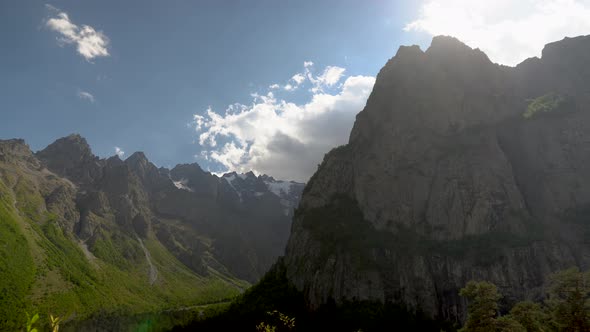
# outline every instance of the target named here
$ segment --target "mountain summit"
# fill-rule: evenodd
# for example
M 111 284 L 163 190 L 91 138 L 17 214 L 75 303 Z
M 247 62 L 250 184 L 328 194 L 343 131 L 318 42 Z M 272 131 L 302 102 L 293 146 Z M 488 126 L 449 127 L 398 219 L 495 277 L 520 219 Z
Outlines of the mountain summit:
M 542 58 L 529 59 L 514 68 L 493 64 L 482 51 L 469 47 L 452 37 L 435 37 L 429 49 L 423 52 L 417 46 L 401 47 L 379 72 L 374 88 L 363 111 L 358 114 L 348 144 L 330 151 L 306 187 L 295 217 L 283 264 L 290 282 L 303 292 L 310 307 L 316 308 L 330 301 L 368 300 L 398 303 L 423 310 L 433 317 L 455 320 L 464 319 L 466 303 L 457 292 L 470 280 L 488 280 L 498 285 L 508 302 L 542 296 L 539 290 L 550 272 L 573 266 L 590 267 L 588 208 L 590 204 L 590 95 L 590 35 L 562 40 L 546 46 Z

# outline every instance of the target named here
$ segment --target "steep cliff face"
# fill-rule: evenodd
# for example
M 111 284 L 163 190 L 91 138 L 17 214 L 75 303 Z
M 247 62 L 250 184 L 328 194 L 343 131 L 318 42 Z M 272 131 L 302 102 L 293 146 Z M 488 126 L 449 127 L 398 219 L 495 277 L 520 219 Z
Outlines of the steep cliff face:
M 541 59 L 530 59 L 513 68 L 492 64 L 485 54 L 449 37 L 435 37 L 425 53 L 416 46 L 402 47 L 380 72 L 364 110 L 358 115 L 347 145 L 330 151 L 306 187 L 295 217 L 285 259 L 288 277 L 305 294 L 310 307 L 317 307 L 332 298 L 338 301 L 349 299 L 399 302 L 421 308 L 437 318 L 462 319 L 467 304 L 458 296 L 458 290 L 470 279 L 490 280 L 500 287 L 507 301 L 538 296 L 546 275 L 552 271 L 575 265 L 587 268 L 590 264 L 588 209 L 590 202 L 590 109 L 590 36 L 562 40 L 546 46 Z

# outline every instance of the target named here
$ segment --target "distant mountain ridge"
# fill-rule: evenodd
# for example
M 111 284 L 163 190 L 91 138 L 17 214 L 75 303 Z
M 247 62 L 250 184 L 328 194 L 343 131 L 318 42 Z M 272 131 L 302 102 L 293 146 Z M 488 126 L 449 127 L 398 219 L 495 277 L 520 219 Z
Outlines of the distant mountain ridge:
M 218 177 L 202 170 L 197 164 L 182 164 L 172 169 L 158 168 L 141 152 L 136 152 L 123 161 L 117 156 L 101 159 L 94 155 L 85 139 L 78 134 L 59 139 L 37 153 L 32 152 L 23 140 L 0 140 L 0 196 L 5 202 L 0 211 L 12 217 L 0 219 L 0 227 L 7 227 L 24 239 L 22 251 L 33 260 L 27 267 L 37 272 L 37 277 L 28 283 L 17 300 L 4 297 L 0 300 L 0 306 L 7 307 L 20 303 L 50 306 L 55 312 L 77 310 L 79 318 L 92 314 L 96 310 L 92 305 L 72 304 L 71 300 L 59 303 L 54 292 L 63 292 L 74 299 L 73 303 L 92 301 L 87 296 L 112 303 L 100 310 L 111 310 L 127 306 L 132 310 L 146 310 L 150 298 L 145 292 L 160 296 L 151 305 L 188 304 L 222 299 L 243 290 L 249 282 L 256 282 L 283 252 L 291 225 L 291 217 L 303 188 L 303 184 L 275 180 L 271 177 L 231 173 Z M 108 271 L 124 278 L 121 283 L 134 281 L 136 285 L 121 288 L 140 303 L 132 306 L 126 296 L 121 297 L 122 304 L 106 295 L 110 289 L 107 275 L 101 276 Z M 11 278 L 13 263 L 0 261 L 8 268 L 0 270 L 0 290 L 9 293 L 16 288 Z M 77 266 L 76 280 L 72 283 L 67 266 Z M 0 247 L 0 257 L 8 257 L 14 247 Z M 64 285 L 54 289 L 46 284 L 52 277 Z M 48 295 L 30 297 L 28 286 Z M 64 262 L 46 263 L 56 254 Z M 0 310 L 0 322 L 22 317 L 4 317 Z M 85 289 L 85 280 L 95 286 Z M 62 248 L 54 252 L 53 247 Z
M 217 222 L 216 218 L 224 219 L 244 219 L 253 218 L 249 221 L 255 223 L 261 218 L 271 223 L 284 239 L 290 227 L 290 217 L 299 200 L 304 185 L 296 182 L 277 181 L 266 175 L 256 176 L 251 172 L 244 174 L 228 173 L 220 177 L 202 170 L 198 164 L 181 164 L 172 169 L 158 168 L 149 161 L 143 152 L 135 152 L 123 161 L 116 155 L 104 161 L 93 155 L 85 139 L 78 135 L 74 134 L 59 140 L 35 154 L 49 169 L 71 180 L 91 192 L 103 191 L 117 194 L 125 193 L 128 186 L 139 185 L 145 192 L 145 201 L 138 200 L 140 207 L 150 211 L 146 214 L 156 214 L 162 213 L 168 217 L 180 217 L 187 221 L 207 217 L 211 218 L 210 223 Z M 230 272 L 239 278 L 254 281 L 265 272 L 275 259 L 269 259 L 261 267 L 254 263 L 251 271 L 237 270 Z M 195 204 L 212 203 L 201 216 L 196 210 L 185 212 L 191 208 L 173 204 L 184 200 L 195 208 Z M 277 248 L 268 248 L 256 254 L 263 256 L 278 256 L 282 250 L 279 245 Z M 140 234 L 146 232 L 140 228 L 135 230 Z M 181 199 L 173 203 L 171 197 Z M 282 213 L 275 213 L 280 205 Z M 84 190 L 81 195 L 91 195 Z M 176 212 L 172 209 L 186 210 L 182 212 Z

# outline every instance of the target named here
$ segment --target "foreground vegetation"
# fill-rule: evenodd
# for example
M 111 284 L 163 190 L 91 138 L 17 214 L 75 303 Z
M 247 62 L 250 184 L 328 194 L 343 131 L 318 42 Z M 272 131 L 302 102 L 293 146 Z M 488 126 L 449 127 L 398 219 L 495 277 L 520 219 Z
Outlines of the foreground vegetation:
M 259 283 L 247 291 L 217 316 L 211 318 L 177 326 L 174 331 L 329 331 L 379 331 L 384 330 L 417 331 L 434 331 L 438 332 L 442 329 L 449 331 L 454 330 L 452 323 L 432 320 L 418 310 L 412 310 L 399 305 L 365 301 L 357 302 L 349 302 L 338 305 L 332 301 L 315 311 L 308 310 L 302 293 L 296 290 L 294 286 L 288 281 L 279 261 Z
M 514 305 L 507 315 L 500 315 L 498 302 L 502 297 L 495 285 L 485 281 L 479 282 L 471 281 L 461 290 L 460 294 L 469 300 L 468 317 L 464 326 L 460 331 L 465 332 L 486 332 L 491 331 L 524 332 L 575 331 L 579 332 L 590 331 L 590 272 L 580 272 L 576 267 L 568 270 L 562 271 L 550 276 L 546 292 L 548 297 L 540 303 L 529 301 L 520 302 Z
M 307 309 L 302 293 L 297 291 L 288 281 L 279 263 L 255 286 L 250 289 L 229 306 L 206 319 L 195 320 L 187 324 L 183 323 L 177 325 L 174 331 L 213 331 L 228 330 L 251 331 L 394 331 L 428 331 L 493 332 L 497 331 L 510 332 L 551 332 L 574 331 L 579 332 L 590 331 L 590 272 L 580 272 L 576 267 L 550 275 L 545 291 L 547 297 L 541 302 L 525 301 L 517 303 L 509 310 L 501 310 L 499 303 L 502 297 L 495 285 L 485 281 L 471 281 L 459 292 L 468 302 L 468 315 L 463 327 L 454 323 L 434 320 L 417 310 L 413 310 L 394 304 L 363 301 L 343 303 L 337 306 L 333 301 L 312 312 Z

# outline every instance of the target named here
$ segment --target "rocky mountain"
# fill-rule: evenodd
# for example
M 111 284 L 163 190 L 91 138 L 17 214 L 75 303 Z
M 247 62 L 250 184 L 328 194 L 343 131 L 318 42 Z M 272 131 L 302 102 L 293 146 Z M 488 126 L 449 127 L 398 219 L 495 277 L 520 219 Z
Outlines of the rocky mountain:
M 202 170 L 197 164 L 179 165 L 173 169 L 158 168 L 140 151 L 123 160 L 116 156 L 103 160 L 94 155 L 85 139 L 78 135 L 71 135 L 58 140 L 39 152 L 33 153 L 23 140 L 0 141 L 0 239 L 0 288 L 0 327 L 25 318 L 23 311 L 31 305 L 36 309 L 46 308 L 70 319 L 80 319 L 98 312 L 144 312 L 161 308 L 219 301 L 243 291 L 249 282 L 255 282 L 283 252 L 288 237 L 294 207 L 298 204 L 303 184 L 275 180 L 271 177 L 232 173 L 218 177 Z
M 457 293 L 469 280 L 488 280 L 499 286 L 507 302 L 541 297 L 541 287 L 550 272 L 573 266 L 590 267 L 590 95 L 590 36 L 581 36 L 545 45 L 541 58 L 528 59 L 514 68 L 493 64 L 484 53 L 450 37 L 435 37 L 426 52 L 417 46 L 401 47 L 379 72 L 374 88 L 363 111 L 358 114 L 348 144 L 330 151 L 304 190 L 300 205 L 296 211 L 283 265 L 289 280 L 302 292 L 309 307 L 316 308 L 330 301 L 365 300 L 399 303 L 423 310 L 432 317 L 461 321 L 465 317 L 466 303 Z

